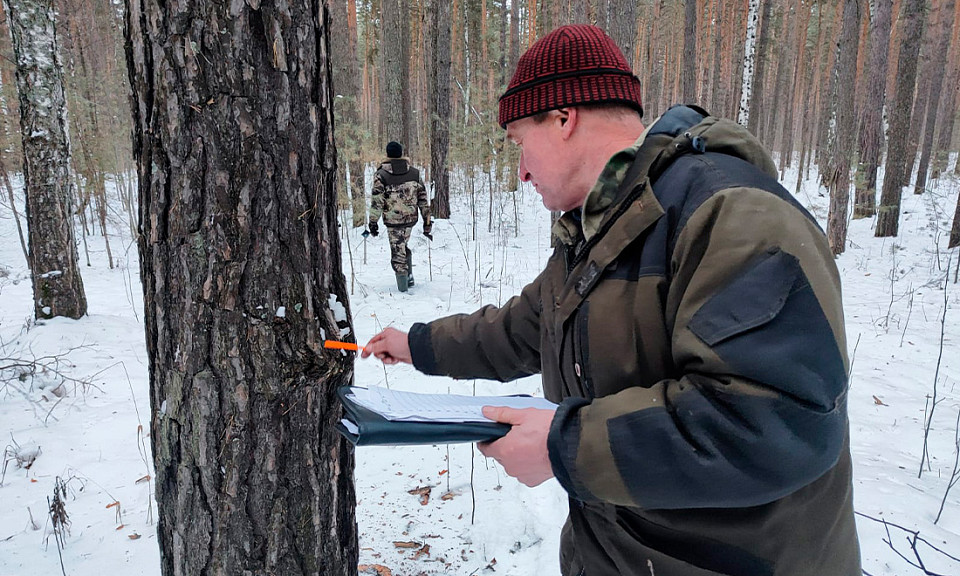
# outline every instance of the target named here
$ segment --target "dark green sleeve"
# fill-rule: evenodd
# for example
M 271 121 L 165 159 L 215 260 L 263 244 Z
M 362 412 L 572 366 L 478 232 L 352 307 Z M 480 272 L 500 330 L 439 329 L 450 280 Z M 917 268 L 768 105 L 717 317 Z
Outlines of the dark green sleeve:
M 471 314 L 458 314 L 438 319 L 427 324 L 415 324 L 409 332 L 408 339 L 415 368 L 427 374 L 450 376 L 456 378 L 480 378 L 508 381 L 540 372 L 540 277 L 501 307 L 486 306 Z

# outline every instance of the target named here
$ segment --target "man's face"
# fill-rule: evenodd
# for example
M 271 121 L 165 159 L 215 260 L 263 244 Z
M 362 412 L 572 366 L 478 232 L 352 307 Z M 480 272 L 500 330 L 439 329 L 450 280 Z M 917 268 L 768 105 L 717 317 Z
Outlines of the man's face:
M 565 113 L 555 110 L 547 113 L 547 118 L 540 122 L 530 117 L 515 120 L 507 125 L 507 137 L 521 148 L 521 155 L 517 174 L 522 182 L 530 182 L 541 196 L 544 206 L 550 210 L 566 211 L 580 206 L 585 198 L 583 192 L 577 190 L 572 178 L 577 162 L 570 157 L 571 145 L 569 139 L 564 137 Z

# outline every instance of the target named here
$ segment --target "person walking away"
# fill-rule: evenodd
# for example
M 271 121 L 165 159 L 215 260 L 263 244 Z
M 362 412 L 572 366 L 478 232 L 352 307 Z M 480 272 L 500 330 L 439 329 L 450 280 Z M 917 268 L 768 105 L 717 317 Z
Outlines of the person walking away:
M 412 253 L 408 246 L 412 228 L 418 221 L 418 209 L 423 218 L 423 234 L 432 241 L 432 225 L 428 200 L 425 187 L 416 168 L 410 166 L 409 159 L 403 156 L 402 146 L 398 142 L 392 141 L 386 145 L 387 158 L 382 163 L 375 176 L 372 192 L 372 200 L 369 218 L 369 231 L 375 238 L 379 233 L 378 221 L 382 217 L 387 230 L 391 253 L 391 265 L 395 273 L 398 290 L 405 293 L 414 283 Z
M 512 425 L 503 439 L 478 445 L 483 454 L 498 461 L 509 475 L 532 487 L 554 477 L 569 495 L 569 516 L 561 534 L 560 566 L 564 576 L 861 576 L 860 557 L 854 511 L 847 411 L 848 362 L 839 274 L 825 236 L 815 220 L 777 181 L 777 168 L 758 140 L 743 127 L 692 106 L 673 107 L 647 128 L 642 121 L 641 85 L 613 40 L 597 27 L 575 24 L 554 30 L 528 48 L 499 103 L 499 122 L 520 150 L 519 177 L 534 186 L 547 209 L 565 211 L 552 230 L 560 240 L 541 274 L 505 304 L 413 325 L 408 334 L 390 327 L 372 338 L 362 353 L 390 364 L 406 361 L 425 374 L 507 381 L 539 372 L 546 398 L 559 404 L 557 410 L 484 408 L 487 418 Z

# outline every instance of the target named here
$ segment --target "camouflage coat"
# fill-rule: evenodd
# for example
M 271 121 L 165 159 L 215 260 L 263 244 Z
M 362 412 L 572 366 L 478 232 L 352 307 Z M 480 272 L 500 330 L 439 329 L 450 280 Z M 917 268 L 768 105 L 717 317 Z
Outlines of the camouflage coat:
M 671 109 L 648 130 L 639 146 L 614 156 L 582 210 L 562 216 L 555 229 L 561 241 L 541 275 L 502 307 L 487 306 L 472 315 L 456 315 L 412 327 L 408 338 L 415 367 L 426 373 L 507 381 L 540 372 L 546 397 L 559 403 L 547 440 L 553 473 L 570 497 L 569 519 L 560 538 L 563 575 L 750 576 L 860 576 L 859 550 L 853 511 L 847 412 L 847 358 L 839 275 L 827 241 L 813 218 L 777 182 L 775 165 L 746 129 L 685 107 Z
M 418 170 L 410 166 L 407 158 L 387 158 L 376 173 L 372 193 L 372 200 L 369 218 L 370 223 L 376 223 L 382 216 L 386 227 L 411 227 L 418 222 L 418 209 L 427 225 L 430 221 L 428 198 Z

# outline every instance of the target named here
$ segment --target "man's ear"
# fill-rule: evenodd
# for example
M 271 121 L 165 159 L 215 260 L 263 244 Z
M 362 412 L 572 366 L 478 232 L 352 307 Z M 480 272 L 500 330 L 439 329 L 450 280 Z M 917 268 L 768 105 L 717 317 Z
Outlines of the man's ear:
M 579 122 L 579 110 L 575 107 L 557 109 L 558 114 L 555 121 L 557 122 L 561 130 L 561 137 L 564 139 L 569 139 Z

